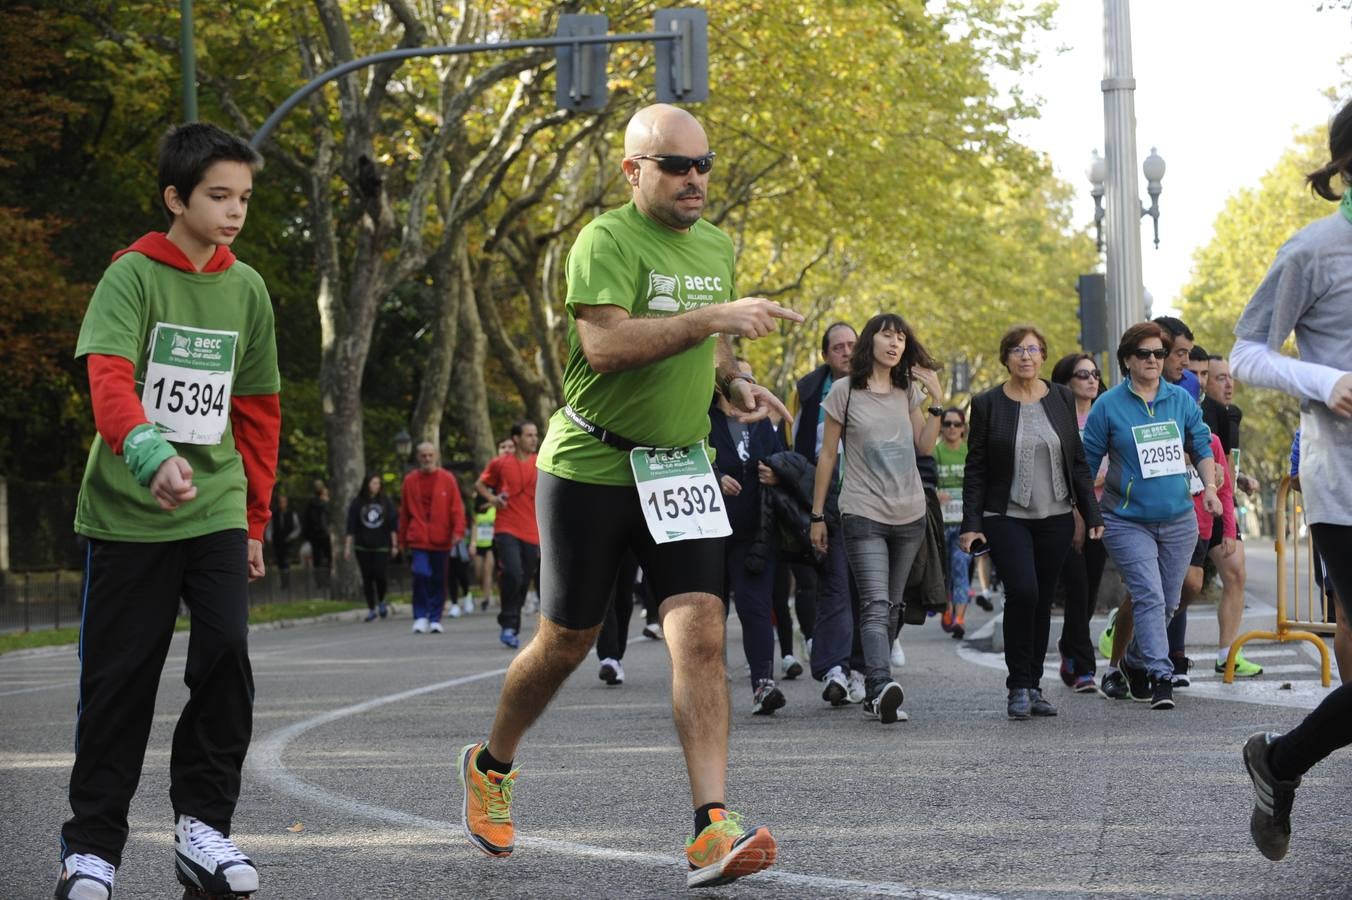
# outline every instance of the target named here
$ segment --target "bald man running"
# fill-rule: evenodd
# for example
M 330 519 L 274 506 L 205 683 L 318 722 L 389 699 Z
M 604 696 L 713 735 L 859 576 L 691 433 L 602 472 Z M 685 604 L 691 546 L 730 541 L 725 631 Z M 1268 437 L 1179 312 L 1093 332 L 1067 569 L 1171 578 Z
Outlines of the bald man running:
M 705 451 L 709 399 L 717 386 L 749 422 L 786 409 L 772 394 L 738 372 L 728 335 L 756 339 L 775 331 L 779 319 L 801 322 L 803 317 L 762 297 L 734 298 L 734 256 L 731 238 L 701 218 L 714 157 L 702 126 L 687 111 L 664 104 L 640 109 L 627 126 L 622 171 L 632 190 L 632 202 L 602 215 L 582 228 L 567 261 L 568 358 L 564 378 L 565 406 L 553 416 L 538 458 L 537 510 L 541 542 L 541 615 L 538 632 L 508 669 L 489 740 L 463 747 L 459 759 L 465 833 L 489 856 L 508 856 L 515 845 L 510 806 L 517 771 L 512 764 L 522 737 L 596 641 L 620 559 L 632 549 L 661 602 L 659 611 L 673 670 L 673 714 L 686 762 L 695 810 L 695 837 L 688 841 L 689 887 L 724 884 L 770 866 L 777 848 L 767 827 L 744 829 L 724 805 L 730 704 L 725 670 L 722 536 L 730 532 Z

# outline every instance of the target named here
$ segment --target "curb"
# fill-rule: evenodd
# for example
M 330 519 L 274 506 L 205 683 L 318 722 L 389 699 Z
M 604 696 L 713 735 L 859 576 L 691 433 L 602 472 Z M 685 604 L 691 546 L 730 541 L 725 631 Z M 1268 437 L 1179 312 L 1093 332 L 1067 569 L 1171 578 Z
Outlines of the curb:
M 361 622 L 366 614 L 366 609 L 357 608 L 322 615 L 249 625 L 248 634 L 329 622 Z M 57 656 L 69 652 L 79 644 L 76 640 L 68 643 L 35 648 L 19 649 L 0 654 L 0 659 L 32 657 Z M 402 605 L 389 603 L 391 617 L 398 616 Z M 187 636 L 190 631 L 176 632 L 172 639 L 177 640 L 182 636 Z

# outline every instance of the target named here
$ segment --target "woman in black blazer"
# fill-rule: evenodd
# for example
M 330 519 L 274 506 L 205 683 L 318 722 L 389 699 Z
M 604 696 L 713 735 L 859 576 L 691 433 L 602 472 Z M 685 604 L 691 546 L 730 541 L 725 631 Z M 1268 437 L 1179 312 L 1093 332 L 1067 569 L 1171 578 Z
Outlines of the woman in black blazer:
M 1079 436 L 1073 396 L 1068 389 L 1038 377 L 1047 354 L 1046 339 L 1034 325 L 1017 325 L 1008 330 L 1000 342 L 1000 359 L 1011 375 L 1006 382 L 972 399 L 968 452 L 963 483 L 963 520 L 960 546 L 970 552 L 980 552 L 987 543 L 1006 593 L 1003 628 L 1007 668 L 1008 716 L 1018 719 L 1056 715 L 1056 709 L 1040 692 L 1049 633 L 1051 600 L 1074 533 L 1073 508 L 1083 517 L 1092 539 L 1101 537 L 1102 523 Z

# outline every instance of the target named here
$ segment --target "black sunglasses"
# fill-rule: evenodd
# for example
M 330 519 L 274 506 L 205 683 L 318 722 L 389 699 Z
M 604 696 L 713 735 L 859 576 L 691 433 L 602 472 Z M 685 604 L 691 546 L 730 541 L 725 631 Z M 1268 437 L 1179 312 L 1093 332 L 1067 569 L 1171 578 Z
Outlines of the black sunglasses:
M 941 423 L 944 427 L 961 427 L 964 423 L 959 420 L 946 420 Z
M 1146 360 L 1153 357 L 1158 360 L 1163 360 L 1168 357 L 1169 351 L 1163 348 L 1153 350 L 1141 348 L 1133 349 L 1133 355 L 1140 360 Z
M 715 152 L 710 152 L 702 156 L 694 157 L 672 154 L 658 154 L 654 155 L 640 154 L 628 157 L 632 160 L 648 159 L 656 162 L 659 169 L 665 173 L 675 175 L 687 175 L 692 167 L 700 174 L 706 174 L 711 170 L 715 156 Z
M 1072 377 L 1082 380 L 1094 380 L 1100 378 L 1100 372 L 1097 370 L 1079 370 L 1074 372 Z

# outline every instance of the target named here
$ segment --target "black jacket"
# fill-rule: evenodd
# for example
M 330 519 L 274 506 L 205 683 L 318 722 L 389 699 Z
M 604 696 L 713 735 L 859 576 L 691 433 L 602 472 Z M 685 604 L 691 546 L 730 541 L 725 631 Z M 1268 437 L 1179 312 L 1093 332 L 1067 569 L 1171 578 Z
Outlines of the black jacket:
M 810 463 L 815 464 L 817 458 L 816 439 L 816 428 L 821 404 L 823 384 L 830 373 L 830 366 L 823 364 L 798 381 L 796 386 L 799 407 L 795 420 L 797 432 L 792 443 L 792 449 L 806 458 Z
M 810 544 L 810 516 L 815 480 L 815 466 L 797 451 L 781 451 L 763 460 L 777 477 L 777 484 L 763 486 L 760 491 L 761 509 L 760 538 L 747 554 L 747 570 L 753 572 L 761 572 L 766 560 L 777 550 L 786 560 L 814 565 L 820 563 Z M 823 509 L 829 532 L 836 533 L 839 527 L 838 486 L 831 484 Z
M 1014 472 L 1014 453 L 1019 417 L 1019 403 L 1006 395 L 1001 384 L 973 398 L 969 425 L 968 450 L 963 487 L 963 532 L 981 532 L 983 515 L 987 512 L 1003 514 L 1007 511 Z M 1086 462 L 1078 430 L 1073 394 L 1067 387 L 1045 381 L 1050 391 L 1040 402 L 1061 443 L 1063 469 L 1073 504 L 1084 518 L 1087 528 L 1098 527 L 1102 522 L 1093 489 L 1093 479 Z

